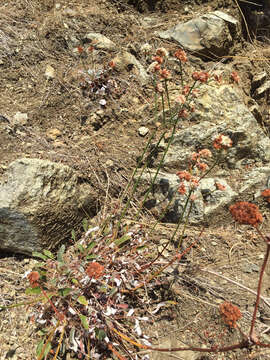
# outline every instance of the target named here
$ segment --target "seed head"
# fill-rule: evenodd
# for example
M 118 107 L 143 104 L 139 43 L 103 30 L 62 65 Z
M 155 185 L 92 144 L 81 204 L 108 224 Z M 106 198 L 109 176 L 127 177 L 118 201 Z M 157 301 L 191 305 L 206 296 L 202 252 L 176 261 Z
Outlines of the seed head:
M 219 309 L 221 316 L 223 320 L 228 326 L 232 328 L 236 328 L 236 323 L 242 316 L 240 309 L 236 306 L 232 304 L 229 302 L 222 302 L 224 303 L 220 304 Z
M 233 205 L 231 205 L 229 209 L 234 219 L 241 224 L 246 224 L 251 225 L 257 227 L 263 220 L 262 214 L 261 214 L 257 205 L 248 202 L 240 201 Z
M 91 262 L 87 267 L 85 271 L 87 275 L 91 278 L 97 279 L 101 277 L 103 275 L 104 271 L 104 266 L 97 262 Z
M 180 49 L 176 51 L 174 55 L 178 60 L 184 63 L 187 62 L 187 56 L 185 51 L 181 49 Z
M 39 283 L 38 282 L 40 277 L 38 272 L 36 271 L 31 271 L 33 272 L 29 273 L 27 277 L 30 283 L 33 288 L 39 286 Z
M 221 134 L 215 139 L 213 143 L 213 147 L 217 149 L 227 149 L 232 146 L 232 140 L 228 137 Z
M 264 189 L 266 190 L 262 191 L 261 195 L 265 198 L 268 203 L 270 203 L 270 189 Z

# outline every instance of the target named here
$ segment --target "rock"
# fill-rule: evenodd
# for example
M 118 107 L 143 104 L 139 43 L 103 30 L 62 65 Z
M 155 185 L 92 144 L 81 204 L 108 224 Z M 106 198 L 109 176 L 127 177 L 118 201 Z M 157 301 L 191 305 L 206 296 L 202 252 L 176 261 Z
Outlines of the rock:
M 206 85 L 200 86 L 200 96 L 194 100 L 195 106 L 195 110 L 190 120 L 198 123 L 188 128 L 177 132 L 167 154 L 164 164 L 167 167 L 176 166 L 180 170 L 185 169 L 192 153 L 197 149 L 201 149 L 205 148 L 212 149 L 212 144 L 215 137 L 220 134 L 229 136 L 233 140 L 233 145 L 227 152 L 225 160 L 229 168 L 241 167 L 245 166 L 244 162 L 248 159 L 252 159 L 255 162 L 266 162 L 270 161 L 270 140 L 264 133 L 252 114 L 243 102 L 237 90 L 231 86 L 227 85 L 221 85 L 217 87 Z
M 223 56 L 229 54 L 233 46 L 233 39 L 238 32 L 239 34 L 239 25 L 237 20 L 231 16 L 220 11 L 216 11 L 201 16 L 184 23 L 180 23 L 173 27 L 165 31 L 162 31 L 157 33 L 162 39 L 173 40 L 180 44 L 180 46 L 187 50 L 194 52 L 195 51 L 205 55 L 210 55 Z
M 223 209 L 224 205 L 230 203 L 236 197 L 237 193 L 233 191 L 224 179 L 214 177 L 216 178 L 203 178 L 200 182 L 199 186 L 194 193 L 195 197 L 189 216 L 189 224 L 198 224 L 202 223 L 206 220 L 210 219 L 212 215 Z M 146 203 L 146 207 L 150 209 L 156 207 L 161 215 L 167 206 L 166 214 L 163 219 L 165 222 L 177 223 L 184 210 L 186 203 L 189 190 L 189 186 L 187 182 L 185 185 L 187 190 L 184 195 L 179 194 L 177 190 L 178 190 L 180 183 L 178 175 L 160 172 L 156 178 L 154 195 L 150 196 L 148 201 Z M 155 176 L 155 171 L 151 170 L 148 174 L 143 174 L 142 179 L 150 183 L 150 180 Z M 226 187 L 223 191 L 217 189 L 216 182 Z M 190 201 L 186 210 L 185 215 L 189 213 Z
M 263 96 L 261 95 L 265 95 L 263 94 L 267 92 L 269 93 L 270 87 L 270 81 L 268 81 L 270 80 L 266 81 L 259 87 L 255 90 L 255 97 L 258 97 L 256 98 Z
M 51 65 L 47 65 L 46 68 L 45 73 L 45 77 L 49 80 L 55 78 L 55 70 Z
M 49 129 L 46 133 L 46 135 L 47 139 L 52 141 L 56 140 L 56 138 L 61 136 L 62 134 L 60 130 L 55 128 L 53 129 Z
M 26 125 L 28 121 L 28 117 L 27 113 L 24 113 L 18 112 L 14 115 L 13 120 L 13 125 L 19 125 L 23 126 Z
M 147 135 L 149 131 L 150 130 L 146 127 L 143 126 L 139 128 L 138 131 L 139 135 L 143 137 Z
M 91 41 L 96 49 L 105 50 L 116 50 L 116 44 L 106 37 L 100 33 L 90 32 L 85 36 L 85 40 L 91 40 Z
M 115 66 L 115 70 L 120 71 L 128 70 L 129 72 L 134 66 L 135 70 L 135 73 L 139 78 L 142 84 L 146 84 L 149 80 L 149 76 L 142 65 L 140 63 L 133 55 L 126 51 L 121 51 L 123 52 L 118 53 L 116 57 L 112 60 L 114 62 Z
M 21 158 L 11 163 L 1 181 L 0 188 L 0 249 L 2 250 L 31 255 L 33 251 L 40 251 L 43 249 L 54 249 L 61 243 L 70 238 L 71 231 L 79 228 L 86 213 L 91 214 L 91 209 L 93 205 L 91 195 L 91 187 L 85 183 L 81 183 L 72 169 L 66 166 L 45 160 Z

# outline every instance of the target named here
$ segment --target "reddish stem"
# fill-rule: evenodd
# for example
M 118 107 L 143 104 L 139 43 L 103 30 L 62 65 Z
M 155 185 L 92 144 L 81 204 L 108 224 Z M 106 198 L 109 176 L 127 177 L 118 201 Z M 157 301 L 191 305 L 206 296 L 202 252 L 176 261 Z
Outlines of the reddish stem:
M 60 321 L 64 320 L 64 318 L 65 316 L 58 311 L 53 303 L 49 297 L 46 292 L 41 286 L 42 285 L 39 285 L 41 289 L 42 292 L 46 298 L 49 302 L 50 304 L 57 316 Z
M 260 300 L 261 288 L 263 275 L 265 270 L 269 255 L 270 251 L 270 244 L 268 243 L 267 242 L 267 247 L 263 263 L 261 269 L 258 283 L 257 292 L 256 302 L 255 305 L 252 319 L 251 324 L 251 326 L 249 334 L 249 338 L 253 341 L 254 341 L 254 329 L 256 317 L 258 309 L 259 302 Z

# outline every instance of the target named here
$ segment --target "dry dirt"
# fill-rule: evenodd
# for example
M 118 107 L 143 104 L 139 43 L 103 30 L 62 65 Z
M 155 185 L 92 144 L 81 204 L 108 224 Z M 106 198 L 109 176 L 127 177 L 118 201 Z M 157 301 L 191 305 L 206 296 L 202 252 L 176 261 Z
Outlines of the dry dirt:
M 0 175 L 4 173 L 7 165 L 16 158 L 25 157 L 47 159 L 69 165 L 86 181 L 91 183 L 96 194 L 96 205 L 97 211 L 106 204 L 108 213 L 116 204 L 120 193 L 124 188 L 147 139 L 139 136 L 138 131 L 139 126 L 147 126 L 151 131 L 157 126 L 153 118 L 153 93 L 150 86 L 141 86 L 133 69 L 118 73 L 109 69 L 110 78 L 118 85 L 106 97 L 107 104 L 102 108 L 99 95 L 93 96 L 78 74 L 86 68 L 108 69 L 108 64 L 117 53 L 94 50 L 93 55 L 73 54 L 77 46 L 88 46 L 83 40 L 85 34 L 91 31 L 102 33 L 123 48 L 133 53 L 146 68 L 150 60 L 140 52 L 140 45 L 147 42 L 155 48 L 163 46 L 170 50 L 177 49 L 176 45 L 159 39 L 154 32 L 195 16 L 216 9 L 228 11 L 240 19 L 238 8 L 231 0 L 195 1 L 162 0 L 158 1 L 86 0 L 55 1 L 51 0 L 2 0 L 0 6 Z M 167 347 L 175 344 L 177 340 L 198 346 L 210 346 L 218 342 L 226 345 L 235 342 L 239 337 L 239 333 L 226 327 L 219 318 L 218 305 L 224 300 L 231 301 L 241 308 L 243 317 L 239 324 L 243 331 L 247 331 L 256 296 L 247 289 L 241 288 L 240 284 L 255 290 L 265 246 L 250 227 L 235 228 L 232 221 L 228 219 L 226 226 L 221 223 L 205 230 L 198 244 L 178 267 L 177 280 L 169 293 L 175 305 L 159 313 L 145 330 L 155 344 Z M 30 321 L 31 305 L 0 312 L 0 360 L 9 359 L 27 360 L 34 359 L 37 336 L 34 325 Z M 25 280 L 22 275 L 34 264 L 32 259 L 2 253 L 0 260 L 0 304 L 8 305 L 24 301 Z M 264 60 L 265 44 L 256 42 L 248 43 L 243 38 L 235 45 L 235 57 L 227 60 L 239 73 L 242 85 L 248 100 L 251 76 L 263 68 L 270 73 Z M 200 355 L 199 359 L 270 359 L 270 350 L 254 350 L 250 352 L 238 351 L 217 355 Z M 261 305 L 256 330 L 262 334 L 261 340 L 270 342 L 267 325 L 270 319 L 270 302 Z M 258 117 L 267 134 L 269 117 L 267 97 L 260 100 L 263 117 Z M 165 224 L 158 227 L 153 242 L 158 243 L 160 239 L 169 237 L 174 227 Z M 155 353 L 153 359 L 192 359 L 192 355 L 178 353 L 172 355 Z M 16 112 L 28 113 L 28 123 L 14 125 L 11 120 Z M 53 79 L 46 79 L 45 72 L 48 64 L 56 70 Z M 197 61 L 201 69 L 208 69 L 215 60 L 210 58 L 208 62 Z M 195 237 L 199 229 L 188 228 L 189 240 Z M 185 13 L 185 7 L 192 3 L 192 12 Z M 265 218 L 269 217 L 266 211 Z

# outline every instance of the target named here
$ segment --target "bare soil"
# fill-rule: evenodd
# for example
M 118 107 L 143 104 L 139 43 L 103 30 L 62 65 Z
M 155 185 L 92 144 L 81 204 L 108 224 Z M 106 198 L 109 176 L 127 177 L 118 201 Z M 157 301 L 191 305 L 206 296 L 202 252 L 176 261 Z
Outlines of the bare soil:
M 237 5 L 229 0 L 194 1 L 160 0 L 154 1 L 80 0 L 60 1 L 46 0 L 2 0 L 0 6 L 0 175 L 4 173 L 8 164 L 17 158 L 24 157 L 46 159 L 66 164 L 75 170 L 80 177 L 92 184 L 96 197 L 97 212 L 105 206 L 108 213 L 116 207 L 119 194 L 124 189 L 147 139 L 138 134 L 139 126 L 147 126 L 150 132 L 159 126 L 153 119 L 153 92 L 150 86 L 142 86 L 134 69 L 117 72 L 109 68 L 108 63 L 117 55 L 115 51 L 95 51 L 91 54 L 78 55 L 77 46 L 89 47 L 83 38 L 89 31 L 101 33 L 136 56 L 146 69 L 152 59 L 140 52 L 140 46 L 147 42 L 155 48 L 163 46 L 172 51 L 178 46 L 159 39 L 155 34 L 156 30 L 164 29 L 181 21 L 186 21 L 197 15 L 217 9 L 225 11 L 241 19 Z M 170 274 L 175 276 L 173 286 L 164 293 L 156 294 L 156 304 L 164 298 L 172 300 L 173 305 L 158 312 L 144 330 L 154 343 L 161 347 L 180 346 L 181 342 L 195 346 L 228 345 L 239 340 L 239 332 L 224 325 L 219 317 L 218 306 L 223 300 L 230 301 L 240 307 L 243 316 L 239 324 L 243 331 L 248 331 L 256 296 L 240 284 L 255 291 L 265 246 L 250 227 L 236 228 L 231 220 L 225 219 L 226 226 L 221 222 L 206 229 L 198 244 Z M 27 360 L 35 358 L 35 348 L 38 337 L 31 321 L 31 305 L 0 312 L 0 360 L 9 359 Z M 8 305 L 22 302 L 27 298 L 24 294 L 26 280 L 22 275 L 33 266 L 34 260 L 18 255 L 2 254 L 0 260 L 0 304 Z M 248 43 L 243 36 L 235 45 L 235 56 L 227 60 L 239 74 L 248 105 L 250 101 L 252 75 L 264 70 L 270 72 L 265 60 L 267 45 L 258 42 Z M 101 96 L 90 91 L 80 74 L 88 68 L 97 69 L 106 69 L 115 86 L 106 96 L 106 106 L 100 105 Z M 250 351 L 237 351 L 224 354 L 206 354 L 196 355 L 198 359 L 270 359 L 270 350 L 254 349 Z M 262 340 L 270 343 L 268 324 L 270 319 L 270 301 L 266 304 L 262 302 L 256 328 Z M 269 121 L 268 98 L 264 97 L 258 101 L 262 112 L 256 116 L 267 134 Z M 162 239 L 169 238 L 174 226 L 168 224 L 161 224 L 157 229 L 152 243 L 158 245 Z M 152 359 L 194 359 L 190 354 L 163 354 L 153 353 Z M 12 119 L 17 112 L 28 113 L 27 123 L 13 124 Z M 189 227 L 186 246 L 199 234 L 199 229 Z M 207 70 L 218 60 L 210 58 L 208 62 L 198 61 L 195 65 Z M 49 64 L 55 71 L 53 78 L 46 78 L 45 73 Z M 155 222 L 148 213 L 147 222 Z M 270 278 L 270 271 L 266 278 L 266 283 Z

